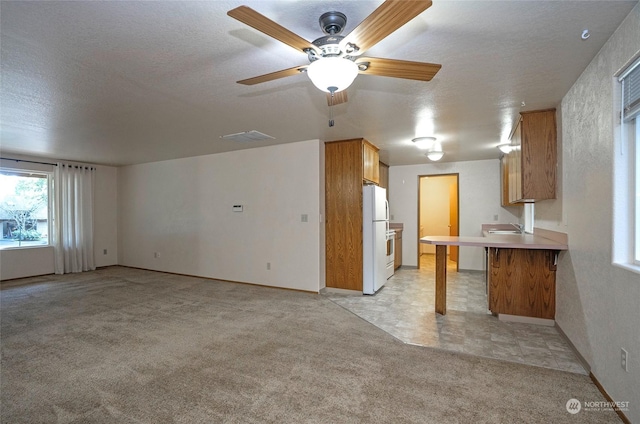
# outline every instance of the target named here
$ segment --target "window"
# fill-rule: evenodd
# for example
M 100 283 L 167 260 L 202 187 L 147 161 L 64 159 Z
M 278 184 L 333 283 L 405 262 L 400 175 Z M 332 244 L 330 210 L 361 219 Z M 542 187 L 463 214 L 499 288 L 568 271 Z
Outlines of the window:
M 620 266 L 640 273 L 640 58 L 633 63 L 619 77 L 620 90 L 619 95 L 621 116 L 620 129 L 614 149 L 613 171 L 614 175 L 613 240 L 613 263 Z
M 0 249 L 49 245 L 50 213 L 50 191 L 51 181 L 50 174 L 42 172 L 32 172 L 14 169 L 0 168 L 0 222 L 1 228 Z

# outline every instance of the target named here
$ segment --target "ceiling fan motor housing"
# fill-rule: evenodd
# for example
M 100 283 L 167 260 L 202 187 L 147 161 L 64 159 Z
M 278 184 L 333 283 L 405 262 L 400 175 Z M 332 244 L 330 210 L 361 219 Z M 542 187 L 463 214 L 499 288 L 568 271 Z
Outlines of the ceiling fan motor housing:
M 342 52 L 339 43 L 345 36 L 333 35 L 326 35 L 328 36 L 321 37 L 313 41 L 312 44 L 318 47 L 322 52 L 322 57 L 339 56 Z
M 335 11 L 331 11 L 325 13 L 320 16 L 319 21 L 320 26 L 322 30 L 325 34 L 332 35 L 337 35 L 341 33 L 346 25 L 347 19 L 343 13 Z

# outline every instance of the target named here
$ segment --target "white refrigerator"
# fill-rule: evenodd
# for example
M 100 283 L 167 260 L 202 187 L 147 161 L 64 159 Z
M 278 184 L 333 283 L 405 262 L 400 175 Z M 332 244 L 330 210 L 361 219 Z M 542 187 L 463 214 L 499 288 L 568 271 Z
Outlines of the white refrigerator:
M 387 259 L 387 236 L 389 228 L 389 209 L 385 189 L 374 185 L 367 185 L 363 187 L 363 294 L 375 294 L 385 283 L 387 279 L 386 273 Z

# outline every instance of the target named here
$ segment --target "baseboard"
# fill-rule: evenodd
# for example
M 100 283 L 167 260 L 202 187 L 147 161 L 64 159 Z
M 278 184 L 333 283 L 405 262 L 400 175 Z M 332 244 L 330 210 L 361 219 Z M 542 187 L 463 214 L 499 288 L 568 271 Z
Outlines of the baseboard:
M 205 276 L 196 275 L 173 272 L 150 269 L 139 267 L 130 266 L 122 265 L 117 265 L 115 266 L 126 268 L 136 269 L 167 274 L 182 276 L 205 279 L 213 281 L 229 282 L 230 283 L 250 285 L 252 286 L 269 288 L 274 289 L 278 289 L 298 292 L 303 293 L 319 294 L 319 291 L 314 291 L 275 286 L 268 285 L 257 283 L 237 281 L 211 277 Z
M 53 275 L 56 273 L 43 273 L 45 274 L 41 274 L 31 275 L 19 277 L 4 279 L 0 280 L 0 283 L 3 282 L 13 281 L 22 279 L 33 278 L 51 275 Z
M 498 316 L 498 320 L 505 322 L 511 322 L 531 324 L 549 326 L 555 326 L 555 321 L 551 319 L 547 319 L 534 317 L 529 317 L 516 315 L 504 314 L 500 313 Z
M 326 287 L 320 290 L 320 294 L 327 293 L 331 293 L 347 295 L 354 295 L 361 296 L 363 295 L 362 291 L 346 289 L 329 287 Z
M 609 395 L 593 373 L 589 372 L 589 376 L 598 389 L 608 402 L 615 403 L 615 401 Z M 626 416 L 623 411 L 619 410 L 618 408 L 614 408 L 614 410 L 622 421 L 626 424 L 631 424 L 631 422 Z
M 558 331 L 561 336 L 565 341 L 569 345 L 573 352 L 581 363 L 584 369 L 589 373 L 591 372 L 591 367 L 587 360 L 581 355 L 579 351 L 566 334 L 558 324 L 556 321 L 555 327 Z

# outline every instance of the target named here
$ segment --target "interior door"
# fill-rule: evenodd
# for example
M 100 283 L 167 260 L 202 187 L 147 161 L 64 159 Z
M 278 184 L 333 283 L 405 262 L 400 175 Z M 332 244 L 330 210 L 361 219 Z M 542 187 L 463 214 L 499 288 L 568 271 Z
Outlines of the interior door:
M 449 208 L 450 220 L 449 228 L 450 236 L 459 236 L 458 201 L 458 188 L 457 179 L 449 186 Z M 449 259 L 454 262 L 458 263 L 459 250 L 458 246 L 449 246 Z

